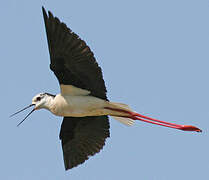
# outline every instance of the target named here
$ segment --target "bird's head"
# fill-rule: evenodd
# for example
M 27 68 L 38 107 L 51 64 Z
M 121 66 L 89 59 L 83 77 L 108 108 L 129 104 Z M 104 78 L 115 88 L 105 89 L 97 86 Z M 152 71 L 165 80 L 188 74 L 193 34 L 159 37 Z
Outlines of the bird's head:
M 48 104 L 51 98 L 51 96 L 49 94 L 45 93 L 40 93 L 38 94 L 32 98 L 32 105 L 34 105 L 34 109 L 36 110 L 44 108 L 48 108 Z
M 52 98 L 53 100 L 55 96 L 51 94 L 47 93 L 40 93 L 38 94 L 32 98 L 32 104 L 30 104 L 30 105 L 15 113 L 10 116 L 10 117 L 15 115 L 25 110 L 26 109 L 28 109 L 30 107 L 34 106 L 34 107 L 30 113 L 18 124 L 18 126 L 33 112 L 36 110 L 43 109 L 41 108 L 49 109 Z

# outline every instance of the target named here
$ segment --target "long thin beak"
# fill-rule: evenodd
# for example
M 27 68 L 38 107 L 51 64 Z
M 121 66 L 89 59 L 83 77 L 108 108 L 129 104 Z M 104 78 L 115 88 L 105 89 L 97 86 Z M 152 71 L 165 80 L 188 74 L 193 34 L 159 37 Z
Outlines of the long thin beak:
M 19 110 L 19 111 L 15 113 L 10 116 L 11 117 L 29 108 L 35 105 L 36 104 L 32 104 L 26 107 L 21 110 Z M 28 116 L 29 118 L 30 113 L 31 115 L 34 110 L 35 112 L 35 108 L 33 109 L 32 110 L 20 123 L 19 122 L 17 126 L 18 126 L 26 119 L 27 119 Z
M 32 109 L 32 110 L 20 123 L 19 122 L 17 126 L 18 126 L 23 123 L 23 120 L 24 122 L 27 118 L 28 116 L 29 118 L 30 113 L 31 115 L 34 110 L 35 112 L 35 109 Z
M 33 104 L 30 105 L 26 107 L 21 110 L 20 110 L 17 112 L 9 116 L 11 117 L 29 108 L 35 105 Z

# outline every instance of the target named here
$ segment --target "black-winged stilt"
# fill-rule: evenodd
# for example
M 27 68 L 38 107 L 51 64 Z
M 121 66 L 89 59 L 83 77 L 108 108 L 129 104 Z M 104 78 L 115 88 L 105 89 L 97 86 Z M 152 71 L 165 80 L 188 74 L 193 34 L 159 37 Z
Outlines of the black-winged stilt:
M 17 125 L 20 125 L 33 111 L 44 108 L 56 115 L 64 117 L 61 127 L 60 136 L 62 143 L 64 161 L 66 170 L 81 164 L 91 156 L 100 151 L 104 146 L 106 138 L 109 137 L 109 127 L 108 114 L 122 123 L 128 125 L 132 125 L 136 119 L 137 120 L 168 127 L 186 131 L 192 131 L 201 132 L 200 128 L 188 125 L 180 125 L 159 120 L 139 114 L 131 110 L 127 105 L 119 103 L 115 103 L 108 101 L 106 94 L 106 89 L 101 70 L 96 61 L 92 52 L 83 40 L 82 40 L 63 23 L 49 11 L 47 16 L 46 10 L 42 7 L 46 31 L 51 62 L 50 64 L 50 68 L 54 73 L 59 81 L 61 93 L 56 95 L 48 94 L 50 93 L 41 93 L 35 96 L 32 100 L 32 104 L 12 115 L 12 116 L 32 106 L 34 106 L 33 110 Z

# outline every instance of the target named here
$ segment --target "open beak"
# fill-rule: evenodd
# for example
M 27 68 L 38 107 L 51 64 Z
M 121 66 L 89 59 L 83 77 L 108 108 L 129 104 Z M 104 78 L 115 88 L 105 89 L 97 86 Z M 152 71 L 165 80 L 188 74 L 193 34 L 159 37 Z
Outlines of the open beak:
M 21 110 L 19 110 L 19 111 L 15 113 L 10 116 L 11 117 L 29 108 L 33 106 L 35 106 L 35 104 L 32 104 L 26 107 Z M 28 116 L 29 118 L 30 113 L 31 115 L 34 110 L 35 112 L 35 108 L 33 108 L 31 112 L 19 123 L 18 123 L 17 127 L 18 126 L 26 119 L 27 119 Z

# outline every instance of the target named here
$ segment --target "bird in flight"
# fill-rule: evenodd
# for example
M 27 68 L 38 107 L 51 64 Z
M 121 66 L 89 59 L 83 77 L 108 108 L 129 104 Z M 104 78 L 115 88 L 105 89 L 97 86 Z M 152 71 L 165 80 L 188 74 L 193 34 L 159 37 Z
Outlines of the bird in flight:
M 113 118 L 126 125 L 131 126 L 137 120 L 185 131 L 191 131 L 202 132 L 199 128 L 189 125 L 180 125 L 163 121 L 148 117 L 131 110 L 129 106 L 125 104 L 112 102 L 109 101 L 106 95 L 106 89 L 101 70 L 95 58 L 93 53 L 83 40 L 62 22 L 49 11 L 48 10 L 48 15 L 43 7 L 42 8 L 50 57 L 50 68 L 54 73 L 58 80 L 60 85 L 60 94 L 54 95 L 47 93 L 41 93 L 32 98 L 32 104 L 21 110 L 10 116 L 12 116 L 30 107 L 34 107 L 30 113 L 17 125 L 19 126 L 33 111 L 45 108 L 55 115 L 63 117 L 63 121 L 62 123 L 59 137 L 61 138 L 65 169 L 67 170 L 77 166 L 87 160 L 91 156 L 99 152 L 105 144 L 106 138 L 110 136 L 108 115 L 112 116 Z

